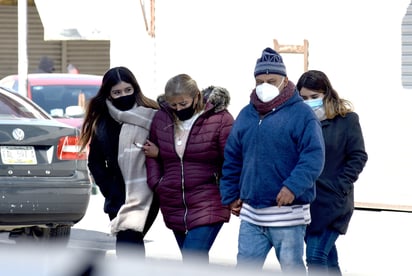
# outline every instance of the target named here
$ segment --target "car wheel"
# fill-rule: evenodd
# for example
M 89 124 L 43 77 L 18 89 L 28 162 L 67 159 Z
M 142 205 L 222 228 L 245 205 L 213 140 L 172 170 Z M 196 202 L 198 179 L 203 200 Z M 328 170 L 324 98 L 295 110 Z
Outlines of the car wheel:
M 70 225 L 59 225 L 52 227 L 48 228 L 38 227 L 31 227 L 16 229 L 9 233 L 9 238 L 13 240 L 17 243 L 36 242 L 56 242 L 62 245 L 67 245 L 70 237 L 71 227 Z
M 50 240 L 59 239 L 63 239 L 68 241 L 71 231 L 71 226 L 67 225 L 60 225 L 53 228 L 49 228 L 49 238 Z

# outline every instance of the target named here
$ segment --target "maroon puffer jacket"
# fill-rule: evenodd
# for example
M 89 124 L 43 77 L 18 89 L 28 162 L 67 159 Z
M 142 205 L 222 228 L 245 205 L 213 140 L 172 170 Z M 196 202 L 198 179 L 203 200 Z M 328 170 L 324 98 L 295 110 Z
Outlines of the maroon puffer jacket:
M 205 112 L 201 114 L 192 127 L 182 160 L 175 151 L 174 136 L 174 124 L 171 112 L 164 103 L 161 110 L 157 112 L 153 120 L 149 139 L 159 147 L 159 155 L 158 159 L 146 158 L 148 183 L 152 190 L 159 196 L 161 209 L 166 226 L 172 230 L 183 231 L 189 230 L 195 227 L 210 224 L 229 221 L 230 213 L 228 207 L 222 205 L 219 189 L 219 182 L 223 160 L 225 144 L 234 120 L 231 114 L 226 109 L 218 108 L 222 103 L 211 103 L 211 95 L 206 105 Z

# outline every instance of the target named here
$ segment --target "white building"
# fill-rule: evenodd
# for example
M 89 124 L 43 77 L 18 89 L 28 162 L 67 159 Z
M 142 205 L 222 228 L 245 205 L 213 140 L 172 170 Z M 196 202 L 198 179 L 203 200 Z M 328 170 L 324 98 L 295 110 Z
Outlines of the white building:
M 180 73 L 187 73 L 197 80 L 200 88 L 212 84 L 225 87 L 231 92 L 232 100 L 229 108 L 235 117 L 240 109 L 248 103 L 250 93 L 254 86 L 253 72 L 256 60 L 266 46 L 273 47 L 273 39 L 277 39 L 280 44 L 302 44 L 304 39 L 309 40 L 309 69 L 317 69 L 325 72 L 340 95 L 353 102 L 362 124 L 369 160 L 355 187 L 355 197 L 358 202 L 368 202 L 397 205 L 412 205 L 412 126 L 410 122 L 412 115 L 412 90 L 402 87 L 402 23 L 410 2 L 409 0 L 362 0 L 333 1 L 327 0 L 289 0 L 285 1 L 261 0 L 155 0 L 155 38 L 150 37 L 146 31 L 140 1 L 134 0 L 98 1 L 91 16 L 103 13 L 110 28 L 110 66 L 125 65 L 136 74 L 144 92 L 153 99 L 163 92 L 164 85 L 169 78 Z M 303 70 L 303 55 L 283 54 L 290 80 L 296 83 Z M 142 1 L 145 5 L 147 22 L 150 26 L 150 0 Z

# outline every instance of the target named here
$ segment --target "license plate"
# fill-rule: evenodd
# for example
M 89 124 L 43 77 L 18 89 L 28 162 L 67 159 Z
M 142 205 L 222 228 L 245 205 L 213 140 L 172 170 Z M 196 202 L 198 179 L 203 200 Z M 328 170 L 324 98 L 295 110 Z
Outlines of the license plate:
M 35 151 L 33 146 L 1 146 L 1 156 L 2 162 L 3 164 L 20 165 L 30 165 L 37 164 L 37 161 Z

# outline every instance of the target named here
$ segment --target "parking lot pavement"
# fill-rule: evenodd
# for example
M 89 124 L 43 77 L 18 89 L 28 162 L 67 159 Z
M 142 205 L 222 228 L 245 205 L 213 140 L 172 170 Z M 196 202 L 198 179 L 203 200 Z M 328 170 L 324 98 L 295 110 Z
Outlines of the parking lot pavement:
M 412 213 L 390 212 L 355 211 L 347 234 L 339 238 L 337 242 L 340 263 L 343 274 L 352 276 L 371 275 L 411 275 L 410 264 L 412 241 Z M 181 260 L 180 253 L 171 230 L 165 228 L 160 214 L 145 238 L 147 257 L 153 259 Z M 237 241 L 239 222 L 238 217 L 232 217 L 230 222 L 224 225 L 215 242 L 210 252 L 210 261 L 214 264 L 234 265 L 236 263 Z M 90 230 L 109 233 L 108 218 L 103 212 L 103 199 L 100 194 L 93 195 L 86 216 L 74 228 Z M 279 271 L 279 266 L 273 249 L 268 256 L 264 269 L 272 271 Z M 114 250 L 108 250 L 107 254 L 114 255 Z

